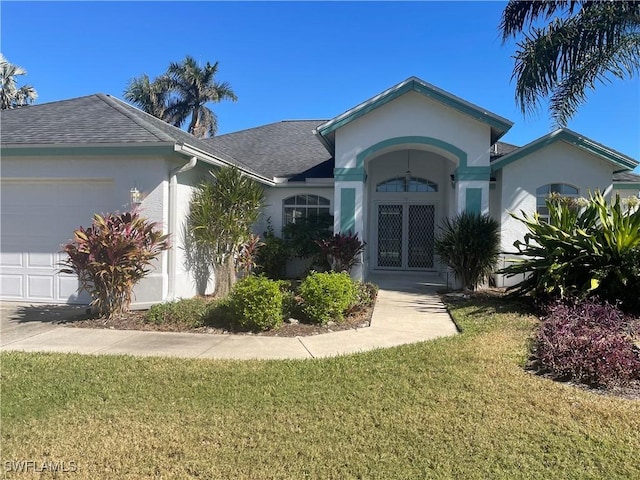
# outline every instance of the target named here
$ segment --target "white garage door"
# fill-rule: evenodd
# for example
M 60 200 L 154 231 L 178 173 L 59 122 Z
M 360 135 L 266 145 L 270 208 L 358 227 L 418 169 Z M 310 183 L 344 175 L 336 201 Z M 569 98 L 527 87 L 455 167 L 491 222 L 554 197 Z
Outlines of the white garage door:
M 113 183 L 110 179 L 100 180 L 92 179 L 54 180 L 22 180 L 2 179 L 0 186 L 0 298 L 4 300 L 25 301 L 40 303 L 89 303 L 89 298 L 86 293 L 78 294 L 78 282 L 75 276 L 59 274 L 59 262 L 65 257 L 60 253 L 61 245 L 73 238 L 73 231 L 80 226 L 89 227 L 94 213 L 105 213 L 113 208 Z

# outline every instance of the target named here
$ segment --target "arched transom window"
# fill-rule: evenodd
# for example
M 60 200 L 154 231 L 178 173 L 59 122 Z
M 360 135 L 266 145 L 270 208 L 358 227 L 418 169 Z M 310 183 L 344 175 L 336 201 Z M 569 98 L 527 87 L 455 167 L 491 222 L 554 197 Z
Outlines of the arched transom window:
M 548 222 L 549 220 L 549 212 L 546 204 L 546 200 L 549 195 L 555 194 L 566 197 L 570 197 L 574 198 L 579 196 L 579 189 L 569 184 L 559 183 L 554 183 L 542 186 L 536 189 L 536 210 L 539 215 L 541 220 Z
M 376 192 L 438 192 L 438 186 L 436 183 L 424 178 L 414 177 L 397 177 L 395 178 L 389 179 L 376 185 Z
M 330 214 L 330 203 L 329 199 L 317 195 L 307 194 L 301 194 L 289 197 L 283 200 L 283 212 L 284 216 L 283 226 L 292 223 L 296 223 L 297 220 L 305 218 L 317 217 Z

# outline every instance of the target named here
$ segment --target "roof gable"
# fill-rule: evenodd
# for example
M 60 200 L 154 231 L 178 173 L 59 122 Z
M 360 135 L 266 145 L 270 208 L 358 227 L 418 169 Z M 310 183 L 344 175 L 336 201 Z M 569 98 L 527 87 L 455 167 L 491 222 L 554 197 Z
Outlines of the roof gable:
M 634 169 L 638 165 L 638 161 L 621 153 L 607 147 L 577 133 L 565 128 L 561 128 L 542 137 L 518 149 L 511 152 L 492 162 L 491 166 L 492 172 L 499 170 L 513 162 L 518 161 L 537 151 L 542 149 L 558 141 L 562 141 L 575 147 L 592 154 L 600 158 L 613 164 L 617 171 L 625 171 Z
M 509 130 L 514 123 L 500 116 L 451 94 L 428 83 L 416 77 L 411 77 L 406 80 L 386 90 L 351 109 L 318 126 L 315 132 L 323 144 L 333 153 L 333 132 L 353 121 L 407 93 L 413 91 L 442 104 L 491 127 L 491 144 L 495 142 Z

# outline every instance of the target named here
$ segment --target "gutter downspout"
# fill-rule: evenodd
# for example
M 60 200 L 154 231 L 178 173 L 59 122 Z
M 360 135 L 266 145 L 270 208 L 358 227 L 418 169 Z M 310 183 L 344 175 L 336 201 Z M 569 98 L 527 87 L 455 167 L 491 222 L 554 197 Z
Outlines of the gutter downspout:
M 197 163 L 197 157 L 193 156 L 185 165 L 170 170 L 169 193 L 169 234 L 175 238 L 177 227 L 177 175 L 193 169 Z M 175 299 L 175 275 L 176 271 L 177 255 L 175 245 L 168 251 L 168 292 L 165 301 L 171 301 Z

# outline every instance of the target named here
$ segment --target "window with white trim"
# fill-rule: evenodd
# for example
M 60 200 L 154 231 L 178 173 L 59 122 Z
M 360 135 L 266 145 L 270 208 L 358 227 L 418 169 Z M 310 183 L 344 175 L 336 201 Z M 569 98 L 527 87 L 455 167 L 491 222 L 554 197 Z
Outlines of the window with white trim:
M 283 200 L 283 226 L 291 223 L 295 223 L 300 220 L 315 217 L 330 215 L 330 200 L 318 195 L 306 194 L 302 194 L 289 197 Z
M 396 177 L 377 184 L 376 188 L 376 192 L 438 192 L 438 186 L 436 183 L 424 178 L 416 177 Z
M 536 189 L 536 210 L 541 220 L 548 222 L 549 220 L 549 212 L 546 203 L 546 199 L 551 195 L 557 195 L 572 198 L 577 198 L 579 194 L 579 189 L 569 184 L 557 183 L 552 184 L 547 184 Z

